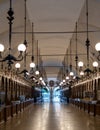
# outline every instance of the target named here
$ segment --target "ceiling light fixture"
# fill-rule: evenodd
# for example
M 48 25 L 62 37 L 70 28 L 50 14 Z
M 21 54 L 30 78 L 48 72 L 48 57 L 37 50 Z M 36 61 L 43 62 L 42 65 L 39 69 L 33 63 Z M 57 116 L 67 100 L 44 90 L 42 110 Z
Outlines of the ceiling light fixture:
M 80 73 L 80 76 L 83 76 L 84 74 L 84 72 L 82 70 Z
M 32 24 L 32 55 L 31 59 L 30 68 L 33 68 L 31 69 L 35 68 L 34 57 L 34 53 L 33 55 L 34 51 L 33 52 L 34 48 L 34 41 L 33 28 L 33 22 Z
M 66 53 L 67 57 L 67 65 L 66 76 L 66 80 L 69 80 L 69 76 L 68 63 L 68 48 L 67 51 L 67 55 Z
M 78 62 L 79 72 L 81 72 L 84 64 L 82 61 L 80 61 Z
M 96 52 L 97 50 L 99 54 L 97 58 L 100 62 L 100 42 L 96 44 L 95 46 Z
M 84 71 L 85 74 L 86 72 L 86 76 L 89 76 L 92 72 L 89 68 L 89 57 L 90 59 L 89 54 L 89 49 L 90 43 L 89 38 L 88 25 L 88 0 L 86 0 L 86 21 L 87 33 L 86 31 L 87 35 L 86 43 L 87 53 L 87 67 Z
M 20 73 L 19 70 L 20 66 L 19 63 L 16 63 L 15 66 L 17 70 L 17 74 L 24 74 L 24 77 L 27 77 L 28 71 L 26 69 L 26 54 L 27 56 L 26 50 L 25 50 L 23 58 L 24 58 L 24 68 Z M 25 10 L 24 23 L 24 44 L 22 45 L 25 45 L 27 47 L 26 32 L 26 0 L 24 0 L 25 2 L 25 8 L 24 12 Z
M 12 48 L 11 44 L 12 36 L 12 26 L 14 18 L 13 14 L 14 16 L 14 11 L 12 9 L 12 0 L 10 0 L 10 7 L 8 12 L 6 13 L 8 13 L 8 17 L 6 18 L 10 21 L 8 22 L 9 24 L 9 52 L 7 56 L 3 58 L 1 53 L 4 51 L 4 45 L 2 44 L 0 44 L 0 62 L 6 62 L 7 61 L 8 66 L 8 70 L 11 70 L 12 66 L 13 63 L 17 61 L 22 61 L 23 59 L 22 51 L 23 53 L 26 49 L 26 46 L 24 44 L 20 44 L 18 47 L 18 51 L 20 52 L 19 56 L 17 58 L 15 57 L 11 54 Z
M 77 83 L 80 78 L 78 75 L 78 60 L 77 47 L 78 47 L 77 44 L 77 21 L 76 23 L 76 54 L 75 58 L 76 64 L 76 76 L 74 76 L 74 78 L 76 81 Z
M 94 61 L 92 65 L 93 65 L 93 69 L 94 67 L 93 73 L 96 73 L 97 72 L 98 62 L 96 61 Z
M 70 73 L 69 74 L 72 78 L 74 75 L 74 73 L 72 71 L 72 52 L 71 48 L 72 48 L 71 44 L 72 44 L 70 39 Z
M 38 63 L 39 65 L 38 60 L 38 40 L 37 42 L 37 62 L 35 74 L 38 75 L 39 75 L 39 68 Z

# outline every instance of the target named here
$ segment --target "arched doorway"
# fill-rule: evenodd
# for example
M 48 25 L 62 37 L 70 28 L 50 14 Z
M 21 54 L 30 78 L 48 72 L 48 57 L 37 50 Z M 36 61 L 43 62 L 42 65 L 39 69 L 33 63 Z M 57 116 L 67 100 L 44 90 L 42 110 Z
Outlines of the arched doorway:
M 42 87 L 42 95 L 41 93 L 43 101 L 44 102 L 50 102 L 50 91 L 48 87 L 44 87 L 43 89 Z
M 61 90 L 59 86 L 58 86 L 54 88 L 53 91 L 53 100 L 52 98 L 53 102 L 60 102 Z

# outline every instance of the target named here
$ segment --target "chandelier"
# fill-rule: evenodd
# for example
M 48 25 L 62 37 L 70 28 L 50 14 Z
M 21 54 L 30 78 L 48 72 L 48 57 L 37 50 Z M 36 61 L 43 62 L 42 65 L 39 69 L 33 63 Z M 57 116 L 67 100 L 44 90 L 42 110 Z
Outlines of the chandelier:
M 34 51 L 33 53 L 34 47 L 34 41 L 33 28 L 33 22 L 32 24 L 32 53 L 31 60 L 30 67 L 33 71 L 33 68 L 35 68 L 34 57 Z
M 72 79 L 74 75 L 74 72 L 72 70 L 72 43 L 70 39 L 70 73 L 69 74 Z
M 86 0 L 86 24 L 87 32 L 86 30 L 87 36 L 86 42 L 85 46 L 86 44 L 87 54 L 87 67 L 84 71 L 85 74 L 86 72 L 86 76 L 89 76 L 92 72 L 89 67 L 89 63 L 90 65 L 89 60 L 90 56 L 89 55 L 89 48 L 90 44 L 89 37 L 88 24 L 88 0 Z
M 96 44 L 95 47 L 96 51 L 98 51 L 99 55 L 97 57 L 98 61 L 100 61 L 100 42 Z
M 39 56 L 38 51 L 38 40 L 37 43 L 37 62 L 35 74 L 38 76 L 40 74 L 39 69 L 39 59 L 38 54 Z
M 26 50 L 25 50 L 23 58 L 24 64 L 24 69 L 20 72 L 19 70 L 21 66 L 20 63 L 16 63 L 15 66 L 15 67 L 17 70 L 17 74 L 24 74 L 24 78 L 27 78 L 28 73 L 29 74 L 27 69 L 26 68 L 26 62 L 27 54 Z M 27 21 L 26 14 L 26 0 L 24 0 L 25 2 L 24 6 L 25 5 L 24 9 L 25 7 L 24 14 L 25 12 L 24 21 L 24 44 L 27 48 L 26 32 L 26 19 Z
M 75 81 L 76 79 L 77 83 L 80 78 L 78 75 L 78 55 L 77 50 L 78 52 L 77 48 L 78 50 L 77 39 L 77 21 L 76 24 L 76 53 L 75 57 L 76 67 L 76 72 Z
M 2 58 L 2 53 L 4 50 L 4 45 L 2 44 L 0 44 L 0 62 L 7 62 L 8 66 L 8 70 L 11 70 L 12 66 L 13 63 L 14 65 L 14 62 L 18 61 L 22 61 L 23 59 L 22 51 L 23 53 L 26 49 L 26 46 L 24 44 L 20 44 L 18 47 L 19 55 L 17 58 L 11 54 L 12 48 L 11 44 L 12 34 L 12 26 L 14 18 L 13 14 L 14 16 L 14 11 L 12 9 L 12 0 L 10 0 L 10 7 L 7 13 L 8 15 L 7 20 L 8 18 L 9 23 L 8 21 L 9 25 L 9 52 L 7 56 L 3 57 Z

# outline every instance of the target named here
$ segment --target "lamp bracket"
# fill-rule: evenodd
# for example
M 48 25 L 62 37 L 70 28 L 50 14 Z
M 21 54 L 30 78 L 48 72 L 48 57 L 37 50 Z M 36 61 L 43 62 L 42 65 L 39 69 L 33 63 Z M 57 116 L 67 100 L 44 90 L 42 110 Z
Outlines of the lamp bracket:
M 4 59 L 0 60 L 0 62 L 5 62 L 6 61 L 10 62 L 11 61 L 13 62 L 13 61 L 22 61 L 23 60 L 23 56 L 21 56 L 21 57 L 19 56 L 18 59 L 15 57 L 13 55 L 9 54 Z M 19 58 L 20 57 L 20 58 Z
M 88 77 L 92 72 L 93 74 L 93 71 L 88 68 L 84 70 L 84 74 L 85 72 Z
M 19 68 L 16 73 L 17 74 L 24 74 L 24 78 L 25 76 L 26 78 L 27 74 L 25 74 L 29 72 L 25 69 L 20 72 L 19 73 Z

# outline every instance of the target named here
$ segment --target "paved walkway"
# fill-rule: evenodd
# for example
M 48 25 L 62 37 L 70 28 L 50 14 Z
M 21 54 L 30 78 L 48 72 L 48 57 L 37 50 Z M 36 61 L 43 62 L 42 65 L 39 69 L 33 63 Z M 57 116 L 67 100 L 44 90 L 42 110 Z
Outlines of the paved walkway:
M 26 111 L 11 119 L 6 123 L 0 125 L 0 130 L 100 130 L 100 117 L 95 117 L 91 116 L 75 107 L 71 105 L 56 103 L 46 103 L 44 104 L 33 104 L 33 106 L 29 109 L 26 110 Z

